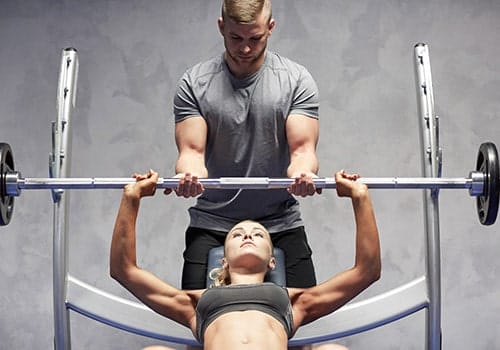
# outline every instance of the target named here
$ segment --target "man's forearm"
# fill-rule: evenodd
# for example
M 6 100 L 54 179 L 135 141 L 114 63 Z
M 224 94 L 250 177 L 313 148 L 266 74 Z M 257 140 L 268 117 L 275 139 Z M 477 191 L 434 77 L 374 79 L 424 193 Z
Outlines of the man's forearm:
M 190 154 L 181 154 L 178 159 L 176 163 L 175 170 L 176 174 L 184 173 L 189 173 L 197 176 L 201 178 L 205 178 L 208 177 L 208 171 L 205 165 L 204 155 Z
M 287 176 L 291 178 L 299 177 L 302 173 L 306 173 L 306 175 L 317 175 L 319 168 L 319 163 L 315 152 L 297 152 L 291 155 L 291 160 L 288 168 L 287 169 Z

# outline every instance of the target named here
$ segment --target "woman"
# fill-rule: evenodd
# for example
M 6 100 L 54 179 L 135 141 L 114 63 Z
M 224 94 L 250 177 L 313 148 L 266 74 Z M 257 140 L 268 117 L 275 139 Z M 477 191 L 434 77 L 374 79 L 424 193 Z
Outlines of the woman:
M 266 272 L 276 266 L 272 253 L 272 244 L 269 234 L 263 226 L 253 221 L 242 221 L 231 229 L 226 238 L 221 280 L 223 285 L 205 290 L 179 290 L 136 265 L 135 226 L 141 198 L 154 195 L 159 174 L 151 170 L 146 174 L 134 176 L 137 182 L 125 186 L 112 237 L 110 257 L 110 274 L 140 300 L 156 312 L 189 328 L 205 349 L 286 349 L 288 341 L 299 327 L 333 312 L 356 296 L 380 277 L 381 265 L 378 231 L 367 185 L 354 181 L 360 176 L 342 171 L 335 173 L 337 196 L 351 198 L 356 224 L 356 253 L 354 266 L 322 283 L 310 288 L 283 288 L 270 283 L 263 283 Z

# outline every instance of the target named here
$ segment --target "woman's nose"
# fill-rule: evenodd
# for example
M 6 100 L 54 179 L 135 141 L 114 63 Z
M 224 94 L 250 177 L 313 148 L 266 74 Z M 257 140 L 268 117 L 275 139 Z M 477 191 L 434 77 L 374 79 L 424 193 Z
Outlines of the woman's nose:
M 244 236 L 244 240 L 249 239 L 253 240 L 253 236 L 250 234 L 245 234 Z

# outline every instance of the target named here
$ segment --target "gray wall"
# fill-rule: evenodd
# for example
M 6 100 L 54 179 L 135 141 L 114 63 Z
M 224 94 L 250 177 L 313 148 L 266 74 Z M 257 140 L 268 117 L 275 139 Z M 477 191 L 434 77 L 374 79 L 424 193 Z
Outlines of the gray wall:
M 405 1 L 274 0 L 274 10 L 277 26 L 270 41 L 270 48 L 307 66 L 317 80 L 321 93 L 321 138 L 319 144 L 320 176 L 328 176 L 340 168 L 357 171 L 366 176 L 420 176 L 420 151 L 412 56 L 414 43 L 425 42 L 430 48 L 435 98 L 444 157 L 443 176 L 464 177 L 474 168 L 479 144 L 487 139 L 499 144 L 500 110 L 500 3 L 496 1 L 441 0 Z M 153 167 L 167 177 L 172 175 L 176 152 L 173 136 L 172 99 L 175 83 L 186 68 L 203 59 L 220 53 L 223 48 L 216 26 L 219 0 L 94 1 L 26 1 L 0 0 L 0 140 L 12 144 L 17 169 L 26 177 L 46 177 L 50 143 L 50 123 L 56 116 L 56 93 L 62 47 L 77 47 L 80 60 L 77 103 L 73 121 L 73 177 L 121 177 Z M 474 201 L 466 191 L 441 191 L 442 283 L 443 287 L 442 326 L 444 349 L 500 349 L 500 273 L 498 224 L 485 228 L 478 223 Z M 0 349 L 51 349 L 53 340 L 52 293 L 52 206 L 49 191 L 26 191 L 16 201 L 14 217 L 10 225 L 0 229 L 0 279 Z M 422 196 L 420 191 L 379 191 L 372 192 L 382 237 L 384 276 L 359 299 L 387 291 L 424 273 Z M 70 230 L 70 273 L 107 291 L 126 297 L 128 293 L 109 278 L 107 265 L 110 237 L 121 191 L 73 191 L 71 195 Z M 145 202 L 141 213 L 138 248 L 140 264 L 172 282 L 179 284 L 184 230 L 188 222 L 186 210 L 194 201 L 159 195 Z M 320 281 L 351 264 L 353 251 L 352 219 L 348 202 L 337 199 L 332 190 L 301 201 Z M 338 341 L 355 349 L 424 349 L 424 316 L 422 311 L 399 322 Z M 117 330 L 71 313 L 73 349 L 136 349 L 156 341 Z

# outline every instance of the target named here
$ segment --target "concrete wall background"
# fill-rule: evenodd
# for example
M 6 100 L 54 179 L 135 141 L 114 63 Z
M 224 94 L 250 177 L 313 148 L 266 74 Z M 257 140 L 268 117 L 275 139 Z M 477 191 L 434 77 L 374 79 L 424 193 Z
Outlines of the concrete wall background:
M 274 15 L 278 24 L 268 47 L 307 66 L 317 81 L 321 94 L 320 176 L 329 176 L 341 167 L 369 177 L 420 176 L 420 150 L 413 64 L 413 46 L 420 41 L 429 44 L 436 110 L 440 118 L 440 139 L 444 154 L 443 177 L 464 177 L 475 167 L 478 145 L 487 140 L 500 144 L 500 69 L 497 61 L 500 56 L 500 2 L 483 0 L 401 1 L 274 0 Z M 50 146 L 50 122 L 56 118 L 56 94 L 62 48 L 77 47 L 80 60 L 77 101 L 73 119 L 72 175 L 79 177 L 121 177 L 153 167 L 166 177 L 172 175 L 176 152 L 173 136 L 172 97 L 177 79 L 191 64 L 220 53 L 224 46 L 215 26 L 220 4 L 215 0 L 163 1 L 101 0 L 87 1 L 0 0 L 0 141 L 12 144 L 17 169 L 26 177 L 46 177 Z M 500 274 L 498 224 L 485 228 L 478 223 L 474 201 L 465 191 L 441 191 L 442 289 L 443 349 L 500 349 Z M 16 201 L 12 224 L 1 228 L 0 255 L 0 349 L 53 348 L 52 290 L 52 207 L 49 191 L 26 191 Z M 383 242 L 383 278 L 359 298 L 375 295 L 424 274 L 423 220 L 421 191 L 379 191 L 372 193 Z M 109 241 L 121 191 L 72 191 L 71 196 L 70 223 L 70 273 L 102 289 L 128 298 L 128 293 L 108 277 Z M 194 201 L 158 196 L 143 203 L 138 246 L 140 264 L 174 283 L 179 283 L 184 230 L 188 222 L 186 210 Z M 352 263 L 353 244 L 350 206 L 327 190 L 322 195 L 300 200 L 320 281 Z M 396 323 L 338 341 L 355 349 L 424 349 L 424 314 L 418 313 Z M 159 342 L 106 326 L 71 313 L 72 349 L 136 349 Z

